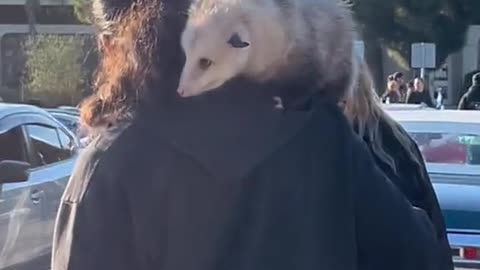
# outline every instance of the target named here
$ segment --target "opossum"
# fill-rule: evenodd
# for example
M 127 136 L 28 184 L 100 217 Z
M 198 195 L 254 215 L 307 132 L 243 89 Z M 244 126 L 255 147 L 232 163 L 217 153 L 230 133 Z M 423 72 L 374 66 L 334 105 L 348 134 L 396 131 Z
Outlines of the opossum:
M 182 97 L 194 96 L 218 88 L 233 77 L 242 76 L 260 82 L 289 80 L 299 76 L 307 69 L 315 69 L 315 88 L 334 92 L 335 97 L 341 97 L 353 83 L 356 74 L 353 44 L 354 40 L 354 25 L 351 13 L 345 5 L 336 0 L 198 0 L 191 5 L 188 19 L 180 40 L 186 59 L 177 90 Z

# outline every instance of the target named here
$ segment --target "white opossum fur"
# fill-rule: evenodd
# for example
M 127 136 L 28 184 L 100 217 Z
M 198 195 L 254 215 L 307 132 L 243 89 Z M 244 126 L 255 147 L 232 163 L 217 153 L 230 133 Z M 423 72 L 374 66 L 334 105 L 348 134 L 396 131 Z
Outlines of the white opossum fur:
M 187 22 L 181 40 L 186 59 L 177 91 L 183 97 L 194 96 L 217 88 L 233 77 L 241 76 L 261 82 L 273 80 L 288 80 L 296 77 L 307 69 L 315 69 L 317 89 L 334 88 L 329 91 L 338 91 L 338 97 L 342 96 L 351 86 L 356 79 L 356 68 L 354 53 L 354 25 L 351 13 L 345 5 L 336 0 L 198 0 L 192 4 Z

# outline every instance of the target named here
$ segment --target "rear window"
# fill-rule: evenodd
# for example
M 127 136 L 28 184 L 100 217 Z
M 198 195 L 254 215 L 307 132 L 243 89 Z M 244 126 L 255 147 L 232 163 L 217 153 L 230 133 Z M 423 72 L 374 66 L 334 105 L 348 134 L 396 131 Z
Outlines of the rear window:
M 409 133 L 417 143 L 423 155 L 426 162 L 431 163 L 454 164 L 463 164 L 480 165 L 480 136 L 476 135 L 468 134 L 444 133 L 438 133 L 414 132 Z

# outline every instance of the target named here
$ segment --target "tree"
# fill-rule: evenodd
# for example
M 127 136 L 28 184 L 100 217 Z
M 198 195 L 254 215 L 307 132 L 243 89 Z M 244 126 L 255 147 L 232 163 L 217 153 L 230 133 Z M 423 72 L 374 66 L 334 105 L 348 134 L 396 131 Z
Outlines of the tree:
M 380 87 L 384 86 L 383 69 L 381 65 L 381 49 L 385 47 L 399 64 L 408 67 L 410 56 L 410 47 L 413 42 L 432 42 L 437 44 L 437 64 L 440 65 L 444 62 L 448 55 L 462 48 L 464 44 L 466 32 L 473 19 L 474 12 L 479 10 L 480 1 L 476 0 L 371 0 L 353 0 L 352 9 L 359 26 L 359 31 L 363 36 L 365 44 L 367 61 L 372 68 L 376 82 Z
M 85 75 L 82 66 L 84 56 L 83 47 L 85 42 L 84 37 L 74 36 L 42 35 L 30 36 L 25 43 L 24 48 L 26 55 L 25 73 L 23 81 L 23 88 L 26 98 L 38 100 L 47 106 L 55 106 L 67 104 L 73 105 L 78 103 L 82 96 L 82 88 Z
M 74 13 L 78 20 L 83 23 L 88 24 L 92 24 L 93 22 L 91 8 L 92 10 L 92 1 L 90 0 L 74 0 L 73 3 Z

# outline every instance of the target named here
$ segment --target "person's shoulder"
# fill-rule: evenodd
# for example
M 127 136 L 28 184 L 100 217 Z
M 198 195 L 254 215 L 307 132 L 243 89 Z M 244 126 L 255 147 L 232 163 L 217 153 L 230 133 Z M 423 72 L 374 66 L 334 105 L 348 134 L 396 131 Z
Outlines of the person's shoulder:
M 65 191 L 64 194 L 63 200 L 68 202 L 75 203 L 81 201 L 90 184 L 93 180 L 98 175 L 97 170 L 99 164 L 103 161 L 114 144 L 122 135 L 128 129 L 128 125 L 123 125 L 110 128 L 100 128 L 95 130 L 95 135 L 92 135 L 92 139 L 85 148 L 81 149 L 73 171 Z M 96 178 L 104 179 L 104 177 L 98 177 Z
M 467 102 L 471 92 L 473 91 L 470 90 L 468 91 L 461 96 L 459 103 L 462 102 Z
M 332 102 L 328 100 L 323 99 L 319 99 L 315 101 L 313 117 L 312 116 L 311 121 L 316 124 L 314 125 L 319 129 L 326 133 L 336 133 L 340 131 L 344 131 L 346 133 L 353 133 L 351 126 L 348 122 L 347 118 L 338 106 Z
M 319 155 L 340 154 L 347 151 L 350 145 L 357 137 L 354 132 L 352 126 L 348 121 L 346 117 L 339 107 L 334 103 L 327 100 L 317 100 L 310 119 L 303 129 L 303 131 L 307 136 L 298 141 L 304 144 L 314 146 L 320 146 L 324 148 L 324 151 L 318 152 Z

